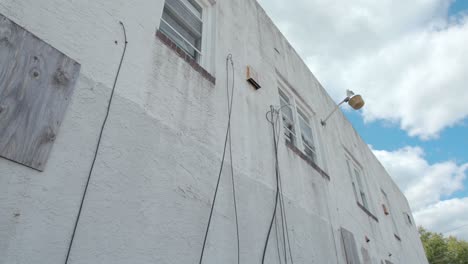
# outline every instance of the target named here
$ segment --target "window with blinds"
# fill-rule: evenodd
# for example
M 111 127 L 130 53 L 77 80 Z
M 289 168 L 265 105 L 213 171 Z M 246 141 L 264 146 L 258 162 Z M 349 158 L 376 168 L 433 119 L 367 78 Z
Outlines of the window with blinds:
M 161 20 L 160 29 L 167 36 L 178 46 L 194 59 L 199 61 L 202 54 L 201 49 L 202 45 L 203 17 L 203 8 L 194 0 L 166 0 Z
M 306 155 L 315 163 L 317 163 L 317 157 L 313 139 L 313 135 L 309 120 L 307 116 L 298 108 L 297 108 L 299 123 L 301 131 L 301 137 L 303 145 L 303 150 Z
M 280 109 L 284 135 L 287 142 L 295 147 L 303 153 L 309 161 L 318 164 L 318 158 L 316 146 L 314 140 L 314 132 L 311 119 L 314 117 L 305 110 L 304 104 L 300 104 L 296 96 L 280 83 L 278 90 L 280 102 Z
M 283 91 L 279 90 L 281 110 L 283 123 L 284 131 L 285 137 L 286 135 L 286 140 L 295 145 L 296 143 L 296 139 L 295 126 L 294 121 L 293 110 L 291 106 L 291 102 L 289 98 Z

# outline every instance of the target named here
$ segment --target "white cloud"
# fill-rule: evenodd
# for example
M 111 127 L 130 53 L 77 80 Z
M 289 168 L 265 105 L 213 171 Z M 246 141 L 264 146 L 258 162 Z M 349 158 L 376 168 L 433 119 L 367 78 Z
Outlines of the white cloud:
M 405 194 L 412 208 L 417 224 L 421 225 L 433 231 L 440 232 L 444 232 L 466 224 L 468 225 L 468 197 L 460 199 L 456 198 L 443 200 L 458 191 L 463 190 L 463 181 L 467 178 L 468 163 L 459 165 L 452 161 L 430 164 L 424 158 L 424 152 L 421 148 L 415 147 L 406 147 L 395 151 L 373 150 L 374 153 L 382 163 L 389 173 Z M 447 234 L 456 235 L 468 240 L 468 228 L 463 228 Z
M 357 0 L 349 1 L 297 0 L 292 2 L 283 0 L 259 0 L 267 12 L 298 51 L 321 82 L 336 100 L 341 100 L 347 88 L 364 95 L 367 104 L 363 112 L 366 121 L 383 120 L 397 124 L 410 135 L 426 139 L 437 137 L 443 129 L 457 125 L 468 117 L 468 73 L 468 44 L 468 17 L 448 18 L 448 9 L 453 0 Z M 434 231 L 443 232 L 468 223 L 468 198 L 458 199 L 446 199 L 462 188 L 468 164 L 460 165 L 452 161 L 431 164 L 425 160 L 423 149 L 415 147 L 406 147 L 395 151 L 374 151 L 410 201 L 417 222 Z M 463 228 L 450 233 L 468 239 L 468 228 Z
M 414 216 L 417 220 L 419 225 L 425 226 L 429 229 L 444 233 L 446 236 L 450 235 L 459 237 L 468 240 L 468 197 L 460 199 L 457 198 L 439 202 L 415 213 Z
M 368 104 L 363 113 L 366 120 L 371 121 L 381 119 L 397 123 L 412 136 L 417 136 L 424 139 L 436 137 L 445 128 L 456 125 L 468 117 L 468 86 L 468 75 L 464 73 L 468 67 L 468 19 L 461 17 L 454 19 L 448 17 L 448 10 L 451 0 L 417 0 L 413 1 L 399 0 L 366 0 L 344 1 L 298 0 L 293 3 L 283 0 L 260 0 L 260 2 L 327 89 L 338 100 L 342 98 L 345 89 L 350 88 L 364 95 Z

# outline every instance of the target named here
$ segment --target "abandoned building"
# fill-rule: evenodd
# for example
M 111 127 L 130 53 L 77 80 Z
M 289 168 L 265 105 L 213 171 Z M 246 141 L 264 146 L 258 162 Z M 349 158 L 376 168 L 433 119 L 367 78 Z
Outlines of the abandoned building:
M 52 264 L 241 263 L 418 263 L 428 263 L 406 198 L 340 110 L 324 121 L 337 105 L 257 2 L 253 0 L 222 1 L 218 0 L 101 0 L 97 1 L 51 0 L 0 0 L 0 264 Z

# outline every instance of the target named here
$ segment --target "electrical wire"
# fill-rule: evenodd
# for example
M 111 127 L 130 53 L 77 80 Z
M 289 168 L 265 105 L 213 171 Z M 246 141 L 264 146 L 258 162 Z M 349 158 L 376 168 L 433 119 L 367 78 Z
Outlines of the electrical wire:
M 264 263 L 269 238 L 272 226 L 273 220 L 275 221 L 275 230 L 277 239 L 277 246 L 279 261 L 281 263 L 281 259 L 278 240 L 277 229 L 278 222 L 277 221 L 277 206 L 279 200 L 279 205 L 281 216 L 281 221 L 283 237 L 282 241 L 283 243 L 283 250 L 284 260 L 286 264 L 288 263 L 286 251 L 288 251 L 291 262 L 293 264 L 294 262 L 292 254 L 288 224 L 287 223 L 287 219 L 285 207 L 284 197 L 282 187 L 281 176 L 279 168 L 278 150 L 279 146 L 278 144 L 281 132 L 281 127 L 279 123 L 280 110 L 287 105 L 285 105 L 276 110 L 273 106 L 270 107 L 270 111 L 266 113 L 266 120 L 272 124 L 273 137 L 275 160 L 276 188 L 277 195 L 275 201 L 275 209 L 273 213 L 272 220 L 270 224 L 266 239 L 262 257 L 262 263 Z M 286 250 L 286 244 L 287 244 L 288 250 Z
M 237 263 L 240 264 L 240 242 L 239 229 L 238 220 L 237 203 L 235 185 L 234 175 L 233 162 L 232 153 L 231 124 L 229 119 L 229 153 L 230 159 L 231 179 L 232 185 L 233 201 L 235 217 L 236 228 L 237 246 Z M 234 73 L 235 75 L 234 63 L 232 57 L 232 53 L 227 56 L 231 63 L 232 69 L 232 93 L 234 92 L 235 82 Z M 231 94 L 231 98 L 229 95 L 228 78 L 226 78 L 227 101 L 230 106 L 232 112 L 232 107 L 234 94 Z M 226 72 L 228 73 L 228 69 Z
M 275 142 L 274 143 L 277 149 L 279 148 L 278 142 L 279 142 L 281 130 L 281 127 L 279 126 L 280 122 L 279 123 L 280 110 L 275 109 L 276 118 L 275 119 L 273 123 L 274 128 L 276 132 L 276 137 L 274 137 Z M 281 189 L 279 193 L 280 201 L 281 220 L 283 239 L 282 238 L 283 246 L 283 254 L 285 259 L 285 263 L 287 264 L 287 261 L 285 235 L 284 228 L 285 224 L 282 212 L 283 212 L 282 208 L 281 199 L 282 192 Z M 277 220 L 278 218 L 276 215 L 277 210 L 275 213 L 275 232 L 277 232 L 278 224 Z M 276 155 L 277 151 L 276 149 L 275 154 L 275 162 L 277 162 Z M 279 254 L 279 262 L 282 263 L 281 257 Z M 279 250 L 279 246 L 277 241 L 278 252 Z M 282 110 L 282 107 L 278 108 Z M 280 187 L 282 185 L 277 185 Z M 280 180 L 280 177 L 277 178 Z M 278 183 L 279 184 L 279 180 Z
M 215 205 L 221 177 L 224 166 L 226 152 L 228 141 L 231 147 L 230 139 L 231 123 L 232 110 L 234 93 L 234 64 L 232 60 L 232 56 L 233 55 L 229 54 L 226 59 L 226 85 L 228 96 L 228 124 L 227 126 L 224 144 L 222 158 L 214 194 L 209 216 L 207 226 L 204 237 L 203 244 L 199 260 L 199 264 L 202 264 L 203 258 L 212 218 Z M 237 210 L 237 204 L 235 195 L 235 191 L 232 160 L 232 152 L 230 147 L 231 167 L 231 178 L 233 185 L 233 193 L 236 222 L 238 253 L 237 252 L 238 258 L 237 260 L 239 264 L 240 254 L 240 244 L 238 223 Z M 231 91 L 231 96 L 229 99 L 229 77 L 228 62 L 231 61 L 233 72 L 233 79 Z
M 294 264 L 291 247 L 289 235 L 289 228 L 288 228 L 286 212 L 282 188 L 281 175 L 279 172 L 279 178 L 280 196 L 280 207 L 282 211 L 282 218 L 284 218 L 284 224 L 286 232 L 286 237 L 288 246 L 289 254 L 290 259 L 292 264 Z
M 282 238 L 283 246 L 283 252 L 284 260 L 285 264 L 287 264 L 288 263 L 287 258 L 286 241 L 285 230 L 287 230 L 287 228 L 284 213 L 284 206 L 281 185 L 281 179 L 279 169 L 279 162 L 278 165 L 278 177 L 279 197 L 279 207 L 281 219 L 281 228 L 283 239 Z M 275 144 L 277 149 L 280 147 L 278 145 L 280 133 L 280 128 L 278 127 L 277 133 L 276 140 Z M 280 123 L 278 122 L 279 118 L 277 116 L 276 120 L 276 124 Z M 275 220 L 279 217 L 276 217 L 275 219 Z M 275 156 L 276 158 L 276 153 Z
M 289 254 L 290 259 L 292 264 L 294 264 L 291 247 L 289 235 L 289 230 L 287 222 L 286 210 L 285 208 L 284 197 L 282 188 L 281 173 L 279 170 L 278 151 L 279 146 L 278 146 L 281 129 L 281 127 L 279 122 L 280 110 L 283 108 L 281 107 L 280 106 L 279 110 L 276 110 L 277 114 L 277 117 L 275 121 L 276 126 L 278 129 L 277 136 L 275 144 L 276 144 L 276 161 L 278 164 L 278 174 L 280 197 L 280 206 L 282 215 L 282 219 L 284 219 L 284 224 L 286 232 L 286 237 L 288 246 Z
M 282 264 L 281 255 L 279 247 L 279 242 L 278 238 L 279 240 L 278 233 L 278 224 L 276 216 L 275 219 L 275 237 L 277 249 L 279 264 Z
M 442 234 L 444 234 L 452 232 L 460 229 L 466 227 L 468 227 L 468 224 L 466 224 L 461 226 L 460 226 L 453 229 L 447 230 L 449 231 L 442 232 Z
M 125 26 L 120 20 L 120 24 L 122 28 L 125 42 L 124 43 L 124 47 L 118 68 L 114 81 L 110 96 L 107 107 L 105 117 L 103 121 L 98 139 L 97 145 L 95 150 L 93 160 L 89 172 L 87 180 L 85 187 L 80 204 L 77 216 L 75 222 L 74 227 L 71 238 L 69 244 L 65 261 L 65 264 L 67 264 L 69 259 L 75 236 L 77 228 L 81 215 L 81 214 L 88 189 L 90 181 L 92 175 L 99 150 L 103 134 L 109 115 L 112 102 L 114 95 L 115 90 L 118 79 L 125 56 L 128 43 L 127 38 Z
M 276 170 L 276 190 L 274 208 L 273 212 L 269 226 L 265 243 L 262 256 L 262 264 L 266 263 L 265 262 L 266 251 L 268 247 L 268 244 L 274 220 L 275 220 L 276 212 L 278 204 L 279 196 L 278 174 L 278 170 Z M 269 107 L 271 108 L 270 112 L 268 112 L 267 111 L 266 117 L 267 121 L 271 123 L 272 125 L 273 137 L 275 154 L 277 152 L 276 137 L 276 132 L 273 119 L 274 117 L 275 110 L 274 110 L 273 106 Z M 270 113 L 271 115 L 271 119 L 272 120 L 268 119 L 268 114 Z M 277 168 L 277 162 L 274 167 Z
M 444 253 L 437 255 L 434 257 L 432 258 L 436 260 L 432 263 L 437 263 L 444 260 L 449 256 L 447 255 L 451 252 L 444 252 Z M 466 225 L 459 226 L 455 228 L 449 230 L 441 233 L 442 234 L 450 233 L 450 232 L 458 230 L 465 227 L 468 227 L 468 224 L 464 224 Z
M 283 239 L 283 250 L 284 260 L 286 264 L 288 263 L 287 258 L 286 249 L 285 224 L 283 213 L 283 207 L 281 195 L 281 189 L 279 192 L 279 206 L 281 218 L 281 228 Z

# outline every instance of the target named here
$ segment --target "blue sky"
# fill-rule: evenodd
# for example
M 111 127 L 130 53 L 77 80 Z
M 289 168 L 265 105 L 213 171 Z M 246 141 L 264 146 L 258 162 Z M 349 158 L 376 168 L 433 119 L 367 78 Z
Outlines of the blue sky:
M 417 137 L 411 137 L 394 122 L 383 121 L 365 122 L 360 112 L 343 111 L 365 142 L 371 145 L 376 149 L 382 149 L 392 151 L 408 146 L 418 146 L 423 148 L 425 152 L 425 158 L 429 163 L 434 163 L 451 160 L 459 164 L 468 162 L 468 119 L 465 119 L 455 126 L 444 129 L 436 139 L 428 140 L 422 140 Z M 468 11 L 468 0 L 457 0 L 450 5 L 449 12 L 449 16 L 454 16 Z M 447 199 L 453 197 L 468 197 L 468 177 L 464 182 L 465 190 L 458 191 L 449 196 L 444 197 Z
M 424 149 L 424 156 L 427 161 L 432 164 L 451 160 L 458 164 L 468 163 L 468 119 L 463 120 L 454 126 L 443 129 L 435 139 L 427 140 L 423 140 L 418 137 L 408 135 L 408 133 L 400 128 L 398 123 L 380 120 L 371 122 L 365 122 L 361 113 L 349 111 L 344 111 L 344 113 L 364 140 L 375 149 L 393 151 L 409 146 L 417 146 Z M 452 3 L 448 11 L 450 16 L 460 15 L 468 11 L 468 0 L 457 0 Z M 441 200 L 447 200 L 453 198 L 461 198 L 468 197 L 468 177 L 463 181 L 464 189 L 457 191 L 451 194 L 443 196 Z M 430 101 L 427 106 L 430 107 Z
M 424 151 L 424 158 L 431 164 L 443 162 L 449 160 L 453 161 L 458 164 L 468 163 L 468 118 L 466 118 L 455 125 L 442 130 L 436 138 L 428 140 L 424 140 L 415 136 L 409 136 L 407 132 L 401 129 L 398 123 L 387 121 L 378 120 L 371 122 L 365 122 L 361 112 L 343 111 L 344 113 L 364 140 L 375 149 L 393 151 L 409 146 L 414 146 L 421 147 Z M 449 16 L 456 16 L 468 12 L 468 0 L 457 0 L 452 3 L 448 11 Z M 441 200 L 448 200 L 454 198 L 461 198 L 468 197 L 468 177 L 463 181 L 464 189 L 456 191 L 449 195 L 444 195 Z M 430 101 L 427 106 L 430 107 Z
M 357 1 L 331 0 L 296 0 L 294 6 L 285 0 L 258 0 L 334 100 L 338 102 L 342 100 L 347 88 L 363 95 L 367 103 L 363 111 L 351 112 L 344 107 L 344 113 L 364 140 L 371 146 L 374 153 L 407 197 L 417 223 L 433 231 L 442 232 L 468 223 L 468 73 L 468 0 L 442 0 L 420 1 L 394 0 L 361 0 Z M 468 227 L 449 234 L 468 240 Z
M 430 140 L 422 140 L 417 137 L 410 137 L 405 131 L 400 129 L 397 124 L 383 121 L 365 122 L 360 112 L 343 111 L 344 113 L 366 143 L 370 145 L 375 149 L 393 151 L 400 149 L 406 146 L 417 146 L 423 148 L 425 152 L 425 158 L 430 164 L 451 160 L 459 164 L 468 163 L 468 120 L 464 120 L 462 124 L 446 129 L 440 133 L 439 138 Z M 468 177 L 464 182 L 465 190 L 456 191 L 451 195 L 443 197 L 446 199 L 454 197 L 468 197 Z
M 464 120 L 462 124 L 443 130 L 437 139 L 423 140 L 417 137 L 410 137 L 405 131 L 400 129 L 398 124 L 382 121 L 369 122 L 365 123 L 360 113 L 356 112 L 344 111 L 344 113 L 365 141 L 376 149 L 394 150 L 399 149 L 405 146 L 421 146 L 425 151 L 425 157 L 430 163 L 434 163 L 447 160 L 452 160 L 458 163 L 464 163 L 468 162 L 468 120 Z
M 457 0 L 450 6 L 449 11 L 449 15 L 453 15 L 459 13 L 459 12 L 463 12 L 468 10 L 468 1 L 464 0 Z

